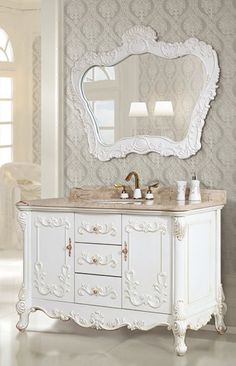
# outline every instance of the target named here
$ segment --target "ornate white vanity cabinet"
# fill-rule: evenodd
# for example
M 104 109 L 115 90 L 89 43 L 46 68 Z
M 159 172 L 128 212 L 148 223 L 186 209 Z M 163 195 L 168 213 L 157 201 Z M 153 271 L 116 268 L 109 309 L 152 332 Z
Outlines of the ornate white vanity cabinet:
M 116 204 L 112 203 L 104 204 L 94 201 L 85 201 L 71 202 L 67 199 L 40 200 L 18 205 L 20 223 L 24 233 L 24 278 L 17 305 L 17 311 L 20 317 L 17 327 L 21 331 L 27 327 L 30 312 L 41 310 L 51 317 L 66 320 L 72 319 L 80 326 L 111 330 L 126 326 L 130 329 L 148 330 L 159 325 L 165 325 L 173 331 L 175 339 L 175 350 L 179 356 L 186 353 L 185 334 L 188 328 L 197 330 L 206 324 L 214 314 L 216 327 L 220 334 L 226 330 L 223 319 L 226 308 L 221 282 L 221 244 L 220 240 L 221 210 L 225 201 L 222 197 L 218 200 L 208 199 L 199 204 L 178 206 L 176 201 L 165 202 Z

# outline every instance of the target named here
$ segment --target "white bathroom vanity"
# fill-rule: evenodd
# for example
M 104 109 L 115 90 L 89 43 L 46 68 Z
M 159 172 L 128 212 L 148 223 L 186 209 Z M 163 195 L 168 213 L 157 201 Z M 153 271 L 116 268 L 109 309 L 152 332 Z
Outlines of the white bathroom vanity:
M 188 204 L 179 204 L 173 199 L 157 198 L 151 203 L 143 201 L 137 202 L 110 200 L 83 199 L 75 201 L 67 199 L 46 199 L 18 204 L 19 222 L 24 233 L 24 278 L 17 305 L 17 311 L 20 318 L 16 328 L 22 331 L 28 326 L 30 312 L 41 310 L 51 317 L 66 320 L 73 319 L 79 326 L 100 329 L 113 330 L 126 326 L 130 329 L 148 330 L 159 325 L 168 327 L 174 333 L 176 354 L 183 355 L 186 351 L 185 336 L 187 328 L 196 330 L 205 326 L 214 315 L 217 332 L 222 333 L 226 330 L 223 319 L 226 308 L 221 281 L 221 211 L 225 202 L 225 191 L 205 191 L 202 203 Z

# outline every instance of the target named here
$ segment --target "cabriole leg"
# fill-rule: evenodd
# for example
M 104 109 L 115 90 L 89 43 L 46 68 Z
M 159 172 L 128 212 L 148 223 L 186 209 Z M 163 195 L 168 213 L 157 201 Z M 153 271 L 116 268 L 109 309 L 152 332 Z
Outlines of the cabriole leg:
M 26 290 L 23 284 L 22 287 L 19 293 L 19 300 L 16 305 L 16 309 L 18 314 L 19 314 L 19 320 L 16 326 L 19 331 L 24 331 L 27 327 L 29 323 L 29 314 L 35 310 L 31 308 L 27 308 L 26 301 Z
M 187 328 L 186 323 L 187 322 L 181 321 L 175 321 L 173 326 L 172 328 L 175 340 L 175 348 L 176 354 L 179 356 L 184 356 L 187 350 L 187 347 L 185 343 L 185 337 Z
M 215 326 L 218 333 L 222 335 L 223 334 L 226 332 L 227 328 L 224 322 L 224 315 L 225 315 L 227 310 L 227 306 L 225 302 L 225 298 L 223 290 L 222 283 L 219 288 L 219 291 L 217 303 L 216 310 L 214 314 L 215 320 Z
M 29 315 L 31 311 L 27 309 L 25 309 L 25 311 L 23 313 L 19 314 L 19 320 L 16 325 L 17 329 L 22 332 L 26 329 L 29 323 Z

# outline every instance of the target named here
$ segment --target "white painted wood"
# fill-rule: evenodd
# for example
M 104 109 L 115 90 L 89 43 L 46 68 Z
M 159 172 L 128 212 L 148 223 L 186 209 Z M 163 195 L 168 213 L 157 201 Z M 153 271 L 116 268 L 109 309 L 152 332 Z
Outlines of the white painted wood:
M 41 133 L 41 154 L 42 176 L 42 196 L 43 198 L 60 196 L 63 192 L 63 127 L 63 26 L 63 0 L 42 0 L 41 8 L 42 12 L 41 22 L 42 42 L 42 111 L 41 124 L 42 128 Z
M 82 214 L 75 214 L 75 240 L 79 242 L 97 243 L 106 244 L 114 244 L 121 245 L 121 215 L 99 215 L 87 214 L 80 215 Z
M 121 308 L 121 278 L 116 277 L 102 276 L 91 275 L 79 274 L 75 274 L 75 302 L 83 304 L 97 305 L 113 307 L 117 307 Z
M 220 262 L 220 215 L 221 207 L 213 207 L 206 210 L 196 210 L 182 213 L 158 212 L 146 213 L 141 211 L 131 215 L 124 212 L 120 214 L 109 214 L 110 210 L 97 212 L 93 210 L 79 213 L 78 209 L 70 209 L 77 213 L 60 211 L 55 208 L 43 209 L 30 208 L 32 212 L 27 211 L 28 207 L 21 206 L 18 218 L 24 234 L 24 274 L 23 283 L 16 308 L 20 318 L 16 328 L 23 331 L 28 325 L 30 312 L 40 309 L 51 317 L 65 320 L 72 319 L 80 326 L 111 330 L 126 326 L 131 329 L 147 330 L 159 325 L 167 325 L 174 333 L 176 354 L 183 356 L 186 352 L 185 335 L 188 328 L 196 330 L 206 325 L 213 315 L 217 331 L 222 334 L 226 331 L 224 320 L 226 305 L 221 281 Z M 90 263 L 93 257 L 97 260 L 108 264 L 100 264 L 104 269 L 99 269 L 99 265 Z M 85 252 L 83 265 L 76 262 L 83 252 Z M 88 241 L 74 242 L 74 234 L 77 238 L 81 236 Z M 112 258 L 119 263 L 116 269 L 112 267 Z M 96 230 L 91 232 L 92 225 L 98 225 Z M 86 225 L 81 226 L 82 220 L 86 220 Z M 82 235 L 77 231 L 81 229 Z
M 215 280 L 216 266 L 216 244 L 215 235 L 216 230 L 215 217 L 215 213 L 211 212 L 203 215 L 197 215 L 186 219 L 187 230 L 186 235 L 186 261 L 187 265 L 186 272 L 187 270 L 186 277 L 187 285 L 186 302 L 188 309 L 188 315 L 193 314 L 199 307 L 203 307 L 207 303 L 212 303 L 216 297 L 217 290 Z
M 167 313 L 171 313 L 171 253 L 170 218 L 156 218 L 147 216 L 143 217 L 123 215 L 123 251 L 127 245 L 127 256 L 123 255 L 122 278 L 122 288 L 123 308 L 137 310 L 142 310 L 156 312 Z
M 32 306 L 34 306 L 45 312 L 50 317 L 63 320 L 73 319 L 78 325 L 85 327 L 90 327 L 98 329 L 114 330 L 125 326 L 129 329 L 133 330 L 137 329 L 144 330 L 148 330 L 160 325 L 168 326 L 171 320 L 171 315 L 158 313 L 151 313 L 139 311 L 135 311 L 117 308 L 79 304 L 73 303 L 62 303 L 54 301 L 50 301 L 39 299 L 32 298 Z
M 89 52 L 83 55 L 75 64 L 72 70 L 72 82 L 76 95 L 74 99 L 74 104 L 81 116 L 88 139 L 90 153 L 100 160 L 105 161 L 115 157 L 119 158 L 123 157 L 132 152 L 140 154 L 145 154 L 151 152 L 157 152 L 164 156 L 174 155 L 184 159 L 196 153 L 201 147 L 201 134 L 207 113 L 210 107 L 209 103 L 215 97 L 219 73 L 219 69 L 217 55 L 211 46 L 195 38 L 190 38 L 184 42 L 172 43 L 157 41 L 157 33 L 150 27 L 136 25 L 125 32 L 122 37 L 122 45 L 110 51 L 98 53 L 93 52 Z M 163 58 L 172 59 L 189 55 L 193 55 L 200 59 L 203 65 L 207 78 L 194 108 L 186 137 L 180 141 L 174 141 L 166 137 L 144 135 L 125 138 L 118 140 L 114 145 L 107 145 L 102 142 L 99 136 L 95 118 L 87 107 L 87 105 L 81 85 L 83 77 L 86 71 L 95 65 L 108 66 L 116 64 L 134 54 L 143 54 L 150 53 Z
M 94 274 L 113 276 L 121 276 L 121 247 L 112 245 L 91 244 L 75 243 L 75 272 Z
M 32 293 L 34 297 L 49 299 L 56 299 L 62 301 L 74 301 L 74 214 L 52 214 L 40 212 L 34 212 L 32 215 L 32 232 L 31 234 L 33 250 L 32 255 Z M 71 242 L 71 254 L 67 248 L 66 248 Z

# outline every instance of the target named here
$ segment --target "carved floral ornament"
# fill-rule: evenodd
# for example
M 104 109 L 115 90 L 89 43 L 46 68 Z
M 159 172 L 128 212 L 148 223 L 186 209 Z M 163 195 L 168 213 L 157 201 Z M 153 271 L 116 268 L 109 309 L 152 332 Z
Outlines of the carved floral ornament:
M 113 223 L 109 224 L 91 224 L 83 221 L 79 227 L 78 229 L 78 233 L 81 235 L 83 235 L 85 233 L 94 234 L 98 234 L 107 235 L 116 236 L 117 232 L 117 230 Z
M 128 225 L 126 225 L 125 229 L 128 233 L 132 231 L 143 232 L 147 233 L 148 232 L 161 232 L 162 234 L 166 234 L 167 228 L 167 227 L 165 224 L 156 222 L 152 223 L 146 222 L 146 221 L 141 223 L 129 221 Z
M 118 295 L 118 293 L 110 286 L 106 286 L 103 288 L 99 286 L 93 287 L 91 288 L 88 284 L 82 283 L 80 288 L 77 291 L 77 292 L 79 296 L 83 296 L 86 294 L 91 295 L 89 296 L 104 297 L 108 297 L 111 299 L 117 299 Z
M 125 157 L 129 153 L 145 154 L 151 152 L 156 152 L 164 156 L 175 156 L 184 159 L 196 153 L 201 147 L 201 135 L 207 113 L 210 107 L 209 102 L 213 100 L 216 94 L 217 84 L 219 77 L 219 69 L 217 55 L 210 45 L 195 38 L 190 38 L 184 42 L 168 43 L 157 40 L 157 34 L 151 27 L 140 26 L 136 25 L 124 33 L 122 37 L 122 45 L 110 51 L 98 53 L 92 52 L 88 52 L 76 62 L 72 70 L 71 78 L 75 93 L 74 98 L 74 104 L 79 113 L 88 137 L 89 149 L 90 153 L 100 160 L 105 161 L 115 158 Z M 82 80 L 85 73 L 93 66 L 110 66 L 118 63 L 133 54 L 143 54 L 150 53 L 163 58 L 169 59 L 173 59 L 187 55 L 193 55 L 199 58 L 203 63 L 207 77 L 192 114 L 188 131 L 184 139 L 180 141 L 174 141 L 166 137 L 156 136 L 139 135 L 134 137 L 123 138 L 111 145 L 104 144 L 100 139 L 94 117 L 87 107 L 86 100 L 82 91 Z
M 68 219 L 64 219 L 63 217 L 52 217 L 48 218 L 46 217 L 38 216 L 35 221 L 35 227 L 39 227 L 41 226 L 54 228 L 55 227 L 64 227 L 67 229 L 68 229 L 72 226 L 71 225 Z
M 65 264 L 61 266 L 61 272 L 58 276 L 58 283 L 54 283 L 52 284 L 47 282 L 47 274 L 45 271 L 43 264 L 40 262 L 36 262 L 34 266 L 34 271 L 35 277 L 34 282 L 34 286 L 38 291 L 40 294 L 45 296 L 50 294 L 55 296 L 59 298 L 63 298 L 71 289 L 71 285 L 70 280 L 71 270 L 70 266 Z
M 154 290 L 152 295 L 143 293 L 139 293 L 138 288 L 140 286 L 140 282 L 135 279 L 135 271 L 127 271 L 125 274 L 125 297 L 129 300 L 132 305 L 138 307 L 143 305 L 148 306 L 155 309 L 161 307 L 167 300 L 167 274 L 162 272 L 157 274 L 157 281 L 153 285 Z
M 19 211 L 18 216 L 17 215 L 18 222 L 23 232 L 25 231 L 26 225 L 29 215 L 29 213 L 25 212 Z
M 72 311 L 68 314 L 66 314 L 60 310 L 56 309 L 52 311 L 53 318 L 58 318 L 62 320 L 67 320 L 72 319 L 78 324 L 83 327 L 89 327 L 98 329 L 113 330 L 118 329 L 122 327 L 127 326 L 127 328 L 131 330 L 140 329 L 145 329 L 145 322 L 140 320 L 127 321 L 126 319 L 121 318 L 117 317 L 111 320 L 106 319 L 105 315 L 99 311 L 92 312 L 87 318 L 83 317 L 79 314 Z
M 178 241 L 182 241 L 184 239 L 186 230 L 186 226 L 185 219 L 183 218 L 175 218 L 174 221 L 174 233 Z
M 84 252 L 82 252 L 79 257 L 78 256 L 77 262 L 79 265 L 88 264 L 99 266 L 99 265 L 104 266 L 109 266 L 112 268 L 116 268 L 118 261 L 111 256 L 113 255 L 105 255 L 103 256 L 99 254 L 92 254 Z

